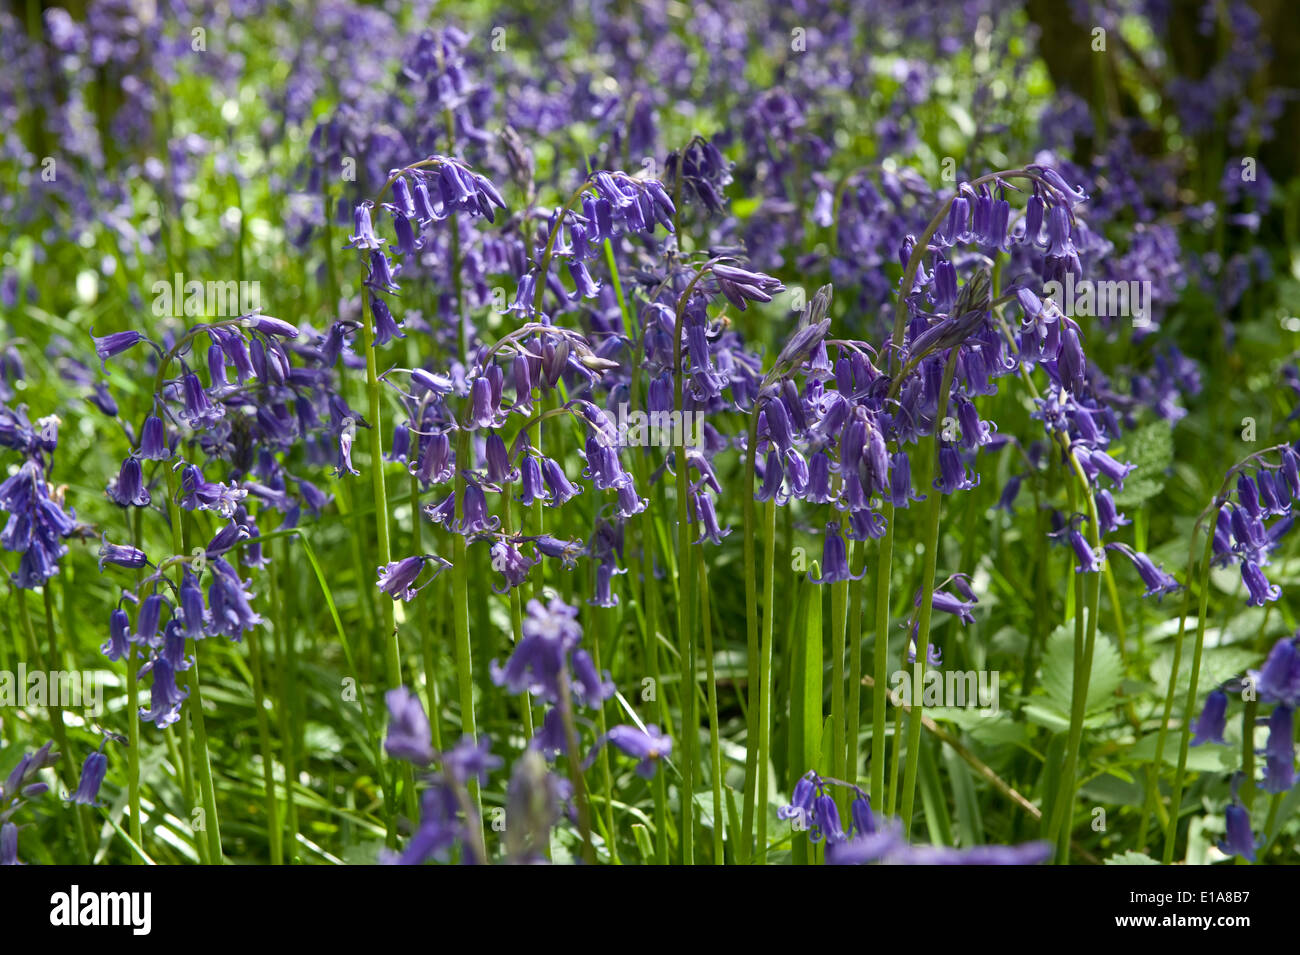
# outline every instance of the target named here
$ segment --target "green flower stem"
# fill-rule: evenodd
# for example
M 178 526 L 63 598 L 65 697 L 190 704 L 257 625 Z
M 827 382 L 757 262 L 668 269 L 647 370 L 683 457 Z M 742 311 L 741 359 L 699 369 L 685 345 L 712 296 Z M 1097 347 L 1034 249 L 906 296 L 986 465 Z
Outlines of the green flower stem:
M 442 751 L 442 741 L 439 691 L 435 661 L 435 646 L 432 619 L 426 616 L 419 627 L 422 660 L 426 685 L 426 708 L 430 724 L 431 742 L 435 751 Z M 412 518 L 411 554 L 424 553 L 420 504 L 420 480 L 413 474 L 410 479 L 410 491 L 409 495 Z M 509 533 L 510 513 L 508 503 L 505 509 L 505 530 Z M 531 738 L 531 725 L 530 720 L 526 730 Z M 532 715 L 525 711 L 526 718 Z
M 1179 820 L 1191 729 L 1190 718 L 1196 703 L 1207 616 L 1210 572 L 1213 558 L 1214 535 L 1207 532 L 1200 571 L 1197 628 L 1193 652 L 1190 681 L 1183 714 L 1178 763 L 1174 779 L 1163 851 L 1163 862 L 1167 865 L 1172 863 Z M 1214 527 L 1220 507 L 1215 506 L 1206 527 Z M 1175 674 L 1172 678 L 1175 683 L 1177 678 Z
M 902 814 L 903 831 L 906 836 L 911 830 L 924 704 L 920 693 L 928 660 L 930 627 L 932 616 L 940 521 L 943 495 L 931 490 L 927 529 L 924 539 L 925 550 L 921 601 L 919 609 L 912 705 L 909 722 L 906 761 L 903 779 Z M 949 396 L 960 348 L 953 348 L 950 352 L 940 388 L 936 423 L 942 423 L 947 413 Z M 940 473 L 940 449 L 943 438 L 941 428 L 935 436 L 932 476 L 936 481 Z
M 898 347 L 904 340 L 908 313 L 907 300 L 912 291 L 916 276 L 931 240 L 946 219 L 955 193 L 932 218 L 922 235 L 918 238 L 906 263 L 900 285 L 891 340 Z M 1033 180 L 1039 178 L 1027 169 L 1014 169 L 988 174 L 971 181 L 969 185 L 974 188 L 986 183 L 999 180 L 1020 179 Z M 892 369 L 898 353 L 897 347 L 891 351 L 890 365 Z
M 847 772 L 841 778 L 856 785 L 859 767 L 859 742 L 861 711 L 862 665 L 862 615 L 863 593 L 865 589 L 865 569 L 860 577 L 848 584 L 849 668 L 849 686 L 846 764 Z M 863 542 L 855 542 L 851 545 L 849 567 L 852 572 L 855 560 L 865 553 Z
M 294 744 L 292 694 L 292 688 L 295 682 L 295 670 L 288 648 L 292 641 L 292 636 L 281 626 L 276 626 L 276 648 L 281 661 L 279 676 L 279 698 L 277 705 L 285 777 L 286 827 L 290 842 L 288 862 L 294 864 L 299 842 L 298 833 L 299 829 L 297 803 L 294 793 L 294 783 L 297 778 L 297 762 Z M 388 837 L 390 849 L 396 845 L 396 821 L 390 820 Z M 381 786 L 388 785 L 381 781 Z
M 257 628 L 253 628 L 248 637 L 250 659 L 249 663 L 253 679 L 254 704 L 257 714 L 259 742 L 262 758 L 268 839 L 272 865 L 283 865 L 283 849 L 276 793 L 275 773 L 268 718 L 266 711 L 261 638 Z
M 472 667 L 472 650 L 469 631 L 468 562 L 466 541 L 464 535 L 453 529 L 452 588 L 452 610 L 459 699 L 463 733 L 477 740 L 477 733 L 474 709 Z M 465 485 L 464 467 L 470 458 L 470 431 L 460 427 L 457 431 L 455 454 L 457 473 L 455 484 L 455 521 L 458 526 L 464 521 Z M 482 814 L 479 787 L 477 778 L 470 778 L 468 786 L 469 794 L 481 827 Z
M 133 648 L 129 648 L 125 660 L 127 695 L 128 789 L 129 832 L 132 840 L 144 851 L 140 811 L 140 745 L 139 690 L 138 669 Z M 131 523 L 133 545 L 138 549 L 142 547 L 141 524 L 143 510 L 136 508 Z M 137 584 L 142 575 L 137 571 Z M 137 861 L 133 856 L 133 865 Z
M 219 818 L 217 808 L 203 705 L 202 687 L 199 671 L 199 647 L 196 643 L 193 662 L 188 675 L 188 684 L 192 691 L 191 712 L 198 755 L 199 782 L 204 804 L 206 818 L 204 822 L 210 864 L 219 865 L 223 864 Z
M 681 830 L 682 864 L 689 865 L 694 862 L 694 839 L 693 812 L 698 724 L 695 678 L 695 643 L 693 639 L 694 579 L 691 556 L 693 523 L 690 516 L 690 495 L 689 466 L 685 447 L 686 429 L 684 424 L 677 431 L 674 450 L 676 479 L 677 540 L 679 593 L 677 609 L 677 619 L 681 674 L 681 742 L 683 749 L 683 788 L 681 802 L 682 823 Z M 682 359 L 685 308 L 697 284 L 713 268 L 711 260 L 696 273 L 677 301 L 674 332 L 674 410 L 677 421 L 684 422 Z
M 1193 526 L 1189 547 L 1187 580 L 1188 585 L 1184 590 L 1184 597 L 1179 619 L 1179 626 L 1175 641 L 1170 681 L 1166 691 L 1157 738 L 1155 756 L 1148 775 L 1148 784 L 1134 845 L 1137 852 L 1146 848 L 1146 839 L 1150 815 L 1153 809 L 1160 810 L 1158 782 L 1160 768 L 1163 764 L 1164 754 L 1183 652 L 1187 618 L 1190 612 L 1192 593 L 1190 582 L 1195 563 L 1196 543 L 1200 523 Z
M 745 480 L 742 500 L 744 532 L 744 562 L 747 642 L 747 688 L 748 696 L 746 738 L 746 754 L 742 816 L 742 831 L 737 853 L 738 861 L 747 862 L 752 850 L 757 760 L 756 741 L 758 737 L 758 699 L 760 682 L 759 663 L 760 658 L 758 604 L 755 552 L 756 548 L 755 507 L 754 496 L 755 490 L 757 430 L 759 409 L 756 405 L 749 417 L 745 465 Z
M 633 521 L 629 522 L 633 554 L 639 539 L 641 551 L 641 572 L 637 596 L 643 617 L 643 651 L 652 684 L 656 689 L 660 723 L 664 727 L 672 726 L 667 694 L 661 691 L 660 651 L 658 646 L 660 613 L 659 594 L 655 586 L 654 565 L 655 541 L 654 508 L 648 507 Z M 655 780 L 655 848 L 656 864 L 668 864 L 668 829 L 665 773 L 659 772 Z M 632 339 L 631 351 L 635 356 L 642 346 L 636 334 L 636 326 L 625 297 L 612 241 L 605 239 L 604 246 L 605 256 L 626 332 Z M 629 387 L 629 406 L 635 409 L 642 405 L 643 366 L 639 358 L 634 365 Z M 638 488 L 649 489 L 649 480 L 646 471 L 646 458 L 640 449 L 631 449 L 633 475 Z
M 1049 840 L 1055 843 L 1060 838 L 1058 862 L 1067 863 L 1070 849 L 1070 820 L 1077 791 L 1077 771 L 1095 648 L 1100 589 L 1100 571 L 1086 574 L 1081 588 L 1076 573 L 1075 640 L 1075 668 L 1066 762 L 1050 816 Z M 1088 542 L 1092 548 L 1100 548 L 1099 522 L 1094 498 L 1086 476 L 1065 439 L 1062 444 L 1086 502 L 1089 529 Z
M 618 854 L 615 835 L 614 805 L 615 801 L 613 774 L 608 746 L 602 746 L 598 756 L 600 764 L 604 818 L 602 823 L 611 864 L 621 865 Z M 598 673 L 602 671 L 602 660 L 601 647 L 605 641 L 603 608 L 591 606 L 589 616 L 593 665 Z M 596 730 L 598 738 L 604 738 L 608 727 L 604 700 L 597 705 Z M 595 587 L 595 561 L 590 563 L 589 585 L 594 593 Z
M 775 607 L 775 567 L 776 503 L 774 498 L 764 502 L 764 595 L 760 658 L 757 771 L 757 842 L 754 860 L 759 865 L 766 864 L 767 846 L 767 819 L 771 734 L 771 714 L 772 702 L 771 676 Z
M 1257 789 L 1255 781 L 1255 752 L 1254 741 L 1258 707 L 1258 699 L 1251 699 L 1245 702 L 1243 715 L 1242 734 L 1242 779 L 1239 791 L 1239 797 L 1248 812 L 1253 809 Z
M 876 581 L 875 632 L 873 656 L 873 675 L 876 683 L 872 696 L 871 802 L 878 809 L 885 805 L 886 733 L 886 708 L 891 576 L 895 519 L 894 507 L 888 498 L 882 503 L 882 515 L 886 524 L 885 533 L 879 544 Z
M 140 748 L 138 667 L 129 653 L 126 661 L 128 768 L 128 791 L 129 831 L 136 844 L 142 846 L 142 823 L 140 817 Z
M 187 675 L 187 683 L 192 693 L 189 709 L 194 728 L 197 751 L 198 778 L 204 806 L 204 823 L 209 863 L 220 866 L 223 860 L 219 820 L 203 707 L 199 667 L 200 644 L 196 642 L 192 665 Z M 170 469 L 165 469 L 168 494 L 168 508 L 175 555 L 185 555 L 181 512 L 176 498 L 175 473 Z M 183 567 L 177 569 L 178 585 L 183 575 Z M 160 367 L 158 374 L 162 376 L 164 368 Z
M 845 710 L 845 660 L 848 592 L 848 581 L 831 583 L 831 640 L 832 672 L 831 701 L 832 747 L 830 763 L 834 777 L 843 780 L 849 776 L 846 770 L 847 750 L 846 740 L 847 718 Z M 791 767 L 791 773 L 797 773 L 800 767 Z
M 677 619 L 681 680 L 680 704 L 681 716 L 680 740 L 683 750 L 683 777 L 681 799 L 681 836 L 682 864 L 689 865 L 694 861 L 693 809 L 695 774 L 695 745 L 698 727 L 695 692 L 694 645 L 692 638 L 692 612 L 694 575 L 690 573 L 692 524 L 689 515 L 689 480 L 683 429 L 681 438 L 675 451 L 676 461 L 678 577 L 680 590 L 677 609 Z M 681 410 L 681 380 L 678 374 L 675 389 L 675 409 Z
M 549 232 L 540 263 L 534 291 L 533 310 L 535 314 L 541 315 L 543 298 L 547 285 L 547 279 L 556 241 L 567 217 L 577 206 L 583 196 L 591 187 L 590 182 L 585 179 L 581 186 L 570 196 L 561 209 L 552 228 Z
M 898 791 L 900 787 L 900 770 L 902 763 L 901 755 L 904 742 L 904 733 L 903 729 L 904 709 L 899 705 L 895 710 L 893 730 L 893 739 L 894 743 L 891 751 L 889 763 L 889 785 L 886 793 L 885 812 L 888 817 L 897 815 Z
M 48 707 L 52 732 L 57 751 L 63 755 L 56 773 L 62 780 L 69 793 L 75 789 L 77 781 L 73 764 L 73 756 L 69 750 L 62 706 L 52 703 Z M 49 670 L 59 670 L 63 668 L 50 613 L 49 582 L 42 589 L 47 611 L 49 656 L 42 667 Z M 16 594 L 21 622 L 30 645 L 36 647 L 37 643 L 29 609 L 26 590 L 18 589 Z M 91 862 L 82 819 L 78 813 L 76 820 L 79 853 L 81 864 L 87 865 Z M 58 694 L 51 694 L 56 700 Z
M 363 339 L 365 343 L 367 412 L 369 424 L 370 463 L 376 511 L 375 522 L 379 565 L 385 566 L 392 562 L 389 507 L 387 499 L 382 440 L 382 407 L 375 349 L 375 333 L 369 301 L 370 291 L 364 290 L 362 294 Z M 381 600 L 382 636 L 385 650 L 386 682 L 389 688 L 402 686 L 400 647 L 393 600 Z
M 1076 621 L 1074 667 L 1069 735 L 1067 741 L 1067 760 L 1055 796 L 1051 812 L 1047 814 L 1049 839 L 1054 843 L 1060 837 L 1059 862 L 1067 861 L 1070 848 L 1069 825 L 1065 823 L 1065 817 L 1071 814 L 1076 791 L 1078 758 L 1094 655 L 1101 583 L 1099 572 L 1088 575 L 1085 588 L 1077 586 L 1067 592 L 1067 614 L 1073 613 Z M 1053 431 L 1053 436 L 1070 466 L 1075 483 L 1068 484 L 1071 502 L 1076 500 L 1076 485 L 1083 495 L 1089 529 L 1088 543 L 1095 549 L 1101 546 L 1098 515 L 1092 486 L 1073 452 L 1068 435 Z M 1032 398 L 1036 401 L 1041 397 L 1031 375 L 1022 365 L 1019 374 Z M 1007 342 L 1015 349 L 1015 339 L 999 311 L 994 311 Z
M 707 678 L 707 698 L 710 738 L 710 769 L 713 803 L 713 860 L 715 865 L 725 865 L 724 846 L 724 809 L 722 801 L 722 766 L 716 680 L 707 569 L 702 548 L 696 548 L 696 561 L 699 577 L 698 589 L 702 624 Z
M 509 599 L 513 641 L 516 648 L 522 641 L 522 604 L 519 587 L 512 587 L 509 592 Z M 534 726 L 531 705 L 531 695 L 526 689 L 520 699 L 522 725 L 525 738 L 532 739 L 534 732 Z M 508 539 L 513 537 L 513 522 L 511 502 L 506 498 L 503 502 L 501 519 L 503 534 Z M 432 645 L 427 652 L 427 678 L 430 682 L 430 706 L 432 711 L 437 690 L 433 688 Z M 441 744 L 435 741 L 435 748 L 441 749 Z
M 559 706 L 566 739 L 567 759 L 569 774 L 577 810 L 578 823 L 583 845 L 583 858 L 589 865 L 597 862 L 591 831 L 591 814 L 585 782 L 579 759 L 578 749 L 579 741 L 572 710 L 572 697 L 567 669 L 561 668 L 558 680 L 560 695 Z

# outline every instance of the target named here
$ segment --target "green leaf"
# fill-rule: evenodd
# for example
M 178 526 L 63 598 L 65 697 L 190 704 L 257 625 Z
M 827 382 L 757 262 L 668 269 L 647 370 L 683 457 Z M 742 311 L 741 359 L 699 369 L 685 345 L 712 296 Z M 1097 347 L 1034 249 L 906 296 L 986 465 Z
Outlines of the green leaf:
M 1120 506 L 1137 506 L 1154 497 L 1162 491 L 1166 482 L 1166 473 L 1172 463 L 1174 451 L 1171 426 L 1162 419 L 1143 426 L 1128 435 L 1123 444 L 1110 452 L 1112 456 L 1135 465 L 1135 469 L 1125 481 L 1124 488 L 1114 493 L 1115 503 Z
M 1048 638 L 1043 658 L 1041 686 L 1045 694 L 1026 706 L 1026 710 L 1048 708 L 1068 717 L 1071 707 L 1073 690 L 1074 650 L 1073 623 L 1059 625 Z M 1093 663 L 1085 708 L 1085 716 L 1110 707 L 1116 702 L 1114 694 L 1123 680 L 1123 665 L 1118 652 L 1110 639 L 1098 633 L 1095 640 Z
M 1160 862 L 1143 853 L 1140 853 L 1129 850 L 1121 854 L 1114 855 L 1104 860 L 1104 865 L 1160 865 Z

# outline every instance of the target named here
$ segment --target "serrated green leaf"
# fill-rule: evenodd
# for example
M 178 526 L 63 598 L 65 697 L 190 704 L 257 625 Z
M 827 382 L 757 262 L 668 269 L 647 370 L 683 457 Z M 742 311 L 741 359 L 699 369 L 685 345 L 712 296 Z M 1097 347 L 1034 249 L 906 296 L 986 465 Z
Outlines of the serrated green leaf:
M 1160 865 L 1160 862 L 1143 853 L 1140 853 L 1129 850 L 1123 853 L 1112 856 L 1104 860 L 1104 865 Z
M 1044 692 L 1042 697 L 1033 701 L 1067 716 L 1071 711 L 1074 665 L 1074 644 L 1073 623 L 1059 625 L 1047 639 L 1042 666 L 1041 686 Z M 1092 669 L 1085 708 L 1085 717 L 1116 703 L 1114 695 L 1123 678 L 1123 664 L 1114 644 L 1099 632 L 1096 636 Z
M 1116 505 L 1132 507 L 1139 505 L 1158 495 L 1164 488 L 1167 477 L 1166 473 L 1172 463 L 1174 451 L 1171 426 L 1162 419 L 1150 423 L 1130 433 L 1122 445 L 1111 452 L 1112 456 L 1135 465 L 1135 469 L 1126 480 L 1124 488 L 1113 493 Z

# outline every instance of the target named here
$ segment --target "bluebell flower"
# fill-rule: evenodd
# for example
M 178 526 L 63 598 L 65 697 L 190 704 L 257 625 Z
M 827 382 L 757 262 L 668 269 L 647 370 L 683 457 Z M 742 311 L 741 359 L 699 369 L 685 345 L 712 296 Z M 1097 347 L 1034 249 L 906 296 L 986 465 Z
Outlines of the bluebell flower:
M 410 601 L 426 586 L 433 582 L 450 563 L 444 559 L 433 555 L 417 555 L 395 561 L 379 568 L 377 586 L 395 600 Z M 415 587 L 415 582 L 429 563 L 433 563 L 435 567 L 433 575 L 419 587 Z
M 98 795 L 107 770 L 107 756 L 101 751 L 95 751 L 88 755 L 83 765 L 78 787 L 75 793 L 68 797 L 69 801 L 79 805 L 98 806 Z
M 159 593 L 152 593 L 145 597 L 141 602 L 135 630 L 131 637 L 131 642 L 146 646 L 156 646 L 158 642 L 158 634 L 164 602 L 163 596 Z
M 1081 573 L 1099 572 L 1103 567 L 1105 560 L 1105 552 L 1101 547 L 1094 548 L 1088 543 L 1078 526 L 1079 521 L 1075 520 L 1071 522 L 1067 532 L 1069 542 L 1079 561 L 1075 568 L 1076 572 Z
M 1225 728 L 1228 699 L 1222 689 L 1216 689 L 1207 696 L 1205 704 L 1200 716 L 1193 724 L 1194 736 L 1191 745 L 1196 746 L 1208 742 L 1226 744 L 1223 735 Z
M 813 814 L 813 802 L 818 792 L 819 782 L 814 772 L 810 771 L 799 779 L 795 784 L 790 803 L 778 808 L 777 813 L 779 819 L 799 819 L 804 829 Z
M 1286 706 L 1276 706 L 1270 716 L 1268 723 L 1269 733 L 1264 753 L 1266 758 L 1265 777 L 1261 787 L 1266 791 L 1275 794 L 1289 790 L 1295 784 L 1295 754 L 1293 710 Z
M 958 490 L 969 490 L 978 486 L 980 477 L 978 473 L 965 467 L 961 454 L 955 446 L 946 443 L 939 449 L 940 473 L 933 483 L 934 487 L 944 494 L 950 494 Z
M 1281 588 L 1277 585 L 1270 583 L 1258 565 L 1252 561 L 1246 560 L 1241 563 L 1241 577 L 1250 594 L 1247 602 L 1249 606 L 1262 606 L 1266 602 L 1276 601 L 1281 595 Z
M 541 725 L 536 731 L 530 743 L 530 749 L 537 751 L 549 759 L 568 752 L 568 742 L 561 711 L 558 706 L 552 706 L 547 709 Z
M 865 793 L 861 793 L 850 802 L 851 834 L 868 835 L 876 831 L 876 824 L 871 809 L 869 797 Z
M 164 423 L 160 417 L 153 415 L 146 418 L 142 428 L 140 444 L 138 455 L 141 460 L 165 460 L 171 457 L 171 450 L 167 444 Z
M 442 754 L 441 763 L 444 773 L 459 784 L 464 785 L 471 779 L 476 779 L 480 785 L 486 785 L 489 773 L 503 765 L 503 760 L 491 753 L 491 740 L 485 736 L 476 742 L 472 736 L 465 734 L 453 748 Z
M 576 704 L 594 707 L 613 696 L 616 689 L 607 671 L 603 675 L 598 672 L 590 655 L 580 647 L 572 652 L 572 689 L 573 699 Z
M 143 551 L 130 545 L 115 545 L 103 539 L 99 552 L 99 568 L 102 572 L 105 563 L 132 569 L 137 569 L 143 567 L 148 563 L 147 557 Z
M 368 297 L 373 321 L 374 335 L 374 346 L 379 347 L 385 345 L 395 338 L 406 338 L 382 296 L 375 291 Z
M 1105 544 L 1105 549 L 1119 552 L 1129 559 L 1137 569 L 1146 589 L 1144 596 L 1155 596 L 1160 599 L 1165 594 L 1181 589 L 1181 585 L 1161 567 L 1156 566 L 1148 555 L 1135 551 L 1127 545 L 1120 543 Z
M 548 506 L 559 507 L 569 500 L 583 492 L 583 488 L 570 482 L 559 463 L 548 457 L 543 457 L 540 464 L 543 477 L 549 490 L 548 499 Z
M 1124 480 L 1137 465 L 1123 464 L 1117 461 L 1104 451 L 1078 444 L 1073 447 L 1075 457 L 1091 483 L 1099 476 L 1105 476 L 1118 488 L 1122 490 Z
M 437 785 L 425 791 L 421 798 L 421 815 L 419 824 L 405 850 L 400 854 L 381 852 L 379 861 L 384 864 L 419 865 L 431 858 L 443 859 L 454 845 L 463 838 L 464 828 L 459 818 L 459 805 L 454 791 L 447 785 Z
M 974 623 L 974 618 L 972 610 L 978 601 L 974 599 L 964 600 L 957 596 L 940 589 L 934 589 L 932 597 L 932 605 L 933 609 L 955 616 L 964 624 Z M 918 591 L 914 599 L 914 605 L 919 608 L 922 594 Z
M 125 331 L 96 337 L 92 328 L 90 333 L 95 345 L 96 354 L 102 360 L 106 360 L 128 350 L 146 339 L 140 333 L 133 331 Z
M 431 741 L 431 727 L 419 698 L 403 686 L 388 691 L 384 696 L 389 714 L 389 721 L 384 744 L 385 751 L 394 757 L 405 760 L 419 766 L 425 766 L 432 762 L 435 756 Z
M 1300 654 L 1294 638 L 1289 637 L 1278 640 L 1272 648 L 1261 669 L 1248 671 L 1261 702 L 1281 705 L 1293 709 L 1300 705 Z
M 851 573 L 844 539 L 840 532 L 840 525 L 833 521 L 827 523 L 824 534 L 821 573 L 821 578 L 814 578 L 809 570 L 808 577 L 816 583 L 834 583 L 862 579 L 867 570 L 856 576 Z
M 1226 807 L 1226 838 L 1218 844 L 1219 849 L 1227 855 L 1240 856 L 1248 861 L 1254 862 L 1256 848 L 1249 811 L 1239 803 L 1233 802 Z
M 174 671 L 179 672 L 190 669 L 193 664 L 193 659 L 185 655 L 186 637 L 182 626 L 178 618 L 174 617 L 165 625 L 160 656 L 165 657 L 172 666 Z
M 943 658 L 941 648 L 932 642 L 928 642 L 926 650 L 926 666 L 932 668 L 942 667 Z M 912 625 L 912 630 L 908 645 L 907 659 L 909 664 L 915 664 L 917 657 L 917 647 L 916 643 L 919 630 L 918 622 L 914 619 Z
M 494 592 L 503 593 L 521 585 L 528 577 L 531 567 L 535 565 L 539 559 L 529 559 L 512 542 L 503 539 L 493 542 L 490 552 L 492 568 L 504 576 L 504 587 L 493 586 Z
M 225 405 L 220 402 L 212 402 L 198 377 L 192 372 L 186 371 L 181 378 L 180 385 L 183 405 L 178 414 L 181 420 L 190 427 L 196 430 L 203 430 L 216 424 L 225 414 Z
M 982 845 L 961 849 L 945 847 L 910 846 L 903 835 L 901 823 L 896 820 L 884 820 L 873 831 L 859 833 L 842 842 L 828 845 L 825 858 L 828 865 L 858 865 L 872 863 L 903 865 L 1034 865 L 1045 861 L 1051 856 L 1052 848 L 1046 841 L 1032 842 L 1016 846 Z
M 1112 495 L 1109 490 L 1101 489 L 1094 494 L 1094 500 L 1097 511 L 1099 532 L 1103 537 L 1117 528 L 1131 523 L 1128 518 L 1118 512 Z
M 489 515 L 484 491 L 480 485 L 472 481 L 465 484 L 463 492 L 462 517 L 457 530 L 464 535 L 468 535 L 489 533 L 496 530 L 500 523 L 500 518 Z
M 695 543 L 700 543 L 707 539 L 716 545 L 724 538 L 731 533 L 731 527 L 723 528 L 719 525 L 713 498 L 706 490 L 699 490 L 691 494 L 690 498 L 692 514 L 701 527 L 701 534 Z
M 445 483 L 454 476 L 454 467 L 449 436 L 444 432 L 436 432 L 423 438 L 420 452 L 416 465 L 410 469 L 410 473 L 426 485 Z
M 891 502 L 895 508 L 907 508 L 910 502 L 924 500 L 925 496 L 914 492 L 910 475 L 910 461 L 907 453 L 899 450 L 890 457 L 889 486 Z
M 15 865 L 20 865 L 17 854 L 18 840 L 18 828 L 16 824 L 10 821 L 4 821 L 0 826 L 0 866 Z
M 672 739 L 664 735 L 656 725 L 649 723 L 644 731 L 632 725 L 620 725 L 612 727 L 605 735 L 605 739 L 626 755 L 639 760 L 635 771 L 644 778 L 652 778 L 659 760 L 672 754 Z
M 131 626 L 129 618 L 125 610 L 117 606 L 110 614 L 109 633 L 109 639 L 101 647 L 101 652 L 105 654 L 109 660 L 115 662 L 129 655 Z
M 1282 474 L 1293 498 L 1300 497 L 1300 456 L 1292 446 L 1288 445 L 1282 448 L 1280 452 Z
M 829 846 L 845 841 L 847 837 L 843 830 L 837 806 L 833 797 L 825 791 L 814 799 L 813 806 L 812 825 L 808 835 L 813 843 L 825 840 Z
M 544 860 L 552 829 L 562 817 L 572 789 L 568 780 L 549 771 L 544 756 L 529 748 L 514 761 L 506 794 L 506 813 L 510 823 L 502 837 L 508 860 L 514 863 L 530 863 Z
M 204 603 L 203 592 L 195 575 L 187 569 L 184 574 L 180 588 L 180 617 L 187 637 L 196 640 L 203 638 L 208 617 Z
M 370 250 L 379 249 L 385 241 L 374 233 L 371 211 L 374 207 L 373 202 L 366 200 L 356 205 L 354 209 L 354 234 L 349 236 L 346 248 Z
M 175 680 L 175 669 L 165 656 L 156 656 L 140 673 L 152 672 L 151 702 L 148 708 L 140 708 L 139 717 L 144 721 L 154 723 L 158 729 L 163 729 L 179 720 L 181 706 L 190 693 L 188 689 L 182 691 L 177 688 Z
M 217 558 L 209 563 L 213 573 L 208 592 L 209 615 L 212 633 L 230 637 L 236 640 L 240 639 L 243 632 L 262 624 L 262 618 L 253 610 L 250 602 L 253 594 L 245 588 L 245 584 L 236 571 L 224 558 Z
M 1271 472 L 1261 471 L 1256 478 L 1261 504 L 1269 516 L 1284 516 L 1291 513 L 1291 503 L 1289 491 L 1284 481 L 1277 480 Z
M 492 660 L 490 671 L 493 682 L 515 694 L 526 691 L 547 702 L 558 703 L 561 698 L 559 680 L 562 673 L 567 673 L 570 655 L 582 639 L 582 630 L 576 619 L 579 611 L 555 597 L 546 605 L 535 599 L 529 601 L 522 627 L 523 638 L 503 668 Z
M 188 465 L 182 470 L 181 481 L 181 491 L 177 498 L 179 506 L 185 510 L 212 510 L 224 518 L 229 519 L 233 517 L 239 505 L 247 496 L 247 489 L 216 482 L 210 482 L 205 479 L 201 471 L 194 465 Z

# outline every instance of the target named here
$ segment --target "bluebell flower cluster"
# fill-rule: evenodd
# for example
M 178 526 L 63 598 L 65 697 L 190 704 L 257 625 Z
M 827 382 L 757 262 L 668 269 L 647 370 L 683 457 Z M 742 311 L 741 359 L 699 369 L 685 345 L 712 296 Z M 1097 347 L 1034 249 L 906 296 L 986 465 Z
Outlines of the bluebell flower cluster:
M 790 820 L 796 833 L 806 830 L 812 843 L 825 843 L 825 860 L 828 865 L 892 864 L 903 865 L 1032 865 L 1046 861 L 1051 856 L 1051 845 L 1041 841 L 1015 846 L 988 845 L 965 848 L 918 846 L 909 843 L 898 820 L 873 814 L 868 796 L 857 786 L 822 777 L 811 771 L 797 781 L 790 803 L 778 810 L 778 818 Z M 852 794 L 848 825 L 842 822 L 834 794 L 834 788 L 848 789 Z
M 1278 468 L 1261 468 L 1254 474 L 1240 472 L 1230 498 L 1217 510 L 1214 532 L 1214 563 L 1218 566 L 1239 565 L 1242 581 L 1248 592 L 1248 606 L 1259 606 L 1278 599 L 1282 589 L 1268 580 L 1263 570 L 1270 562 L 1270 555 L 1281 539 L 1293 527 L 1292 499 L 1300 493 L 1300 456 L 1293 447 L 1284 444 L 1279 450 L 1281 462 Z
M 25 805 L 48 791 L 48 785 L 37 778 L 44 768 L 52 766 L 61 758 L 61 754 L 54 751 L 52 742 L 48 742 L 34 752 L 23 755 L 0 786 L 0 865 L 19 865 L 18 850 L 19 826 L 12 819 Z

